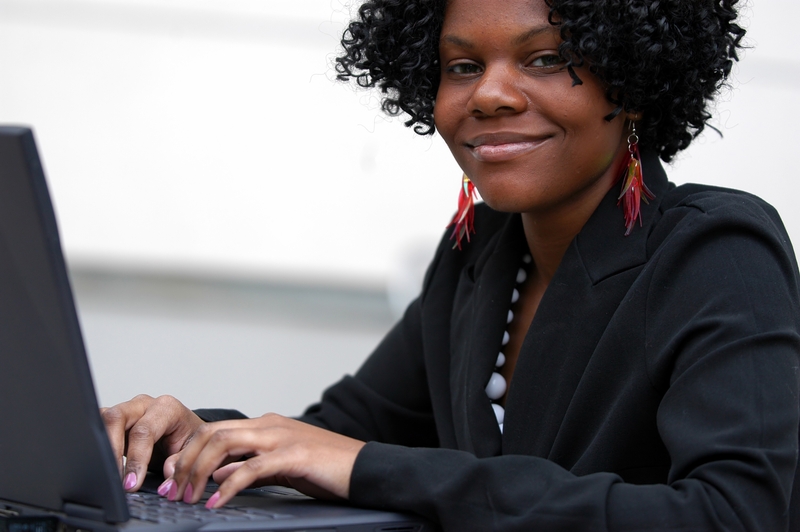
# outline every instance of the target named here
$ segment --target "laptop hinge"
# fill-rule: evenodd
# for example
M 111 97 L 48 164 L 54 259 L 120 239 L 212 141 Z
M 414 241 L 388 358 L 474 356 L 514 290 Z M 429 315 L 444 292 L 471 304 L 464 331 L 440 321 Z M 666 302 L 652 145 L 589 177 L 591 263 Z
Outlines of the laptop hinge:
M 105 514 L 102 509 L 83 505 L 76 503 L 65 502 L 63 508 L 64 513 L 69 516 L 86 519 L 99 522 L 105 521 Z

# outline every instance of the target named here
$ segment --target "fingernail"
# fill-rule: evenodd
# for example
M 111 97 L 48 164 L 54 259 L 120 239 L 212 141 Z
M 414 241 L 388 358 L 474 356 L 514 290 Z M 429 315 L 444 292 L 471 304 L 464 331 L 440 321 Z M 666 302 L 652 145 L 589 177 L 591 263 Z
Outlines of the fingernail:
M 177 498 L 177 483 L 173 482 L 170 486 L 168 492 L 167 498 L 171 501 L 175 501 Z
M 184 493 L 183 501 L 188 504 L 191 504 L 191 501 L 193 493 L 193 488 L 191 483 L 189 483 L 186 487 Z
M 217 491 L 209 498 L 205 505 L 206 509 L 213 509 L 214 506 L 220 498 L 222 494 L 218 491 Z
M 157 492 L 160 496 L 165 497 L 167 496 L 171 488 L 174 483 L 174 479 L 167 479 L 161 484 L 157 490 Z
M 124 489 L 129 490 L 133 489 L 137 483 L 137 477 L 135 473 L 131 472 L 126 475 L 124 482 Z

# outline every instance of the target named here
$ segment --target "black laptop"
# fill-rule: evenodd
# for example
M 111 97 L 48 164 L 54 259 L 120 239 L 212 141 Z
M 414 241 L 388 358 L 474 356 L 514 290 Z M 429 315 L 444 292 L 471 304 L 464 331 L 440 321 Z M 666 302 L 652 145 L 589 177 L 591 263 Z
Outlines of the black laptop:
M 152 493 L 125 494 L 99 411 L 46 182 L 31 130 L 24 127 L 0 127 L 0 530 L 25 532 L 130 530 L 175 531 L 254 531 L 258 530 L 380 532 L 419 532 L 435 529 L 419 517 L 364 509 L 315 500 L 279 486 L 245 490 L 222 510 L 207 510 L 202 506 L 167 501 Z

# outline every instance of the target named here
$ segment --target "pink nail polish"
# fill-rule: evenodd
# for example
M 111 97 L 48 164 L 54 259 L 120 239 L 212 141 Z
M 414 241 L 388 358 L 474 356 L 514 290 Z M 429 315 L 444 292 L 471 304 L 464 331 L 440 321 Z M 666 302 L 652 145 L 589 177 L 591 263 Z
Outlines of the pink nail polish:
M 126 475 L 124 482 L 124 489 L 129 490 L 133 489 L 137 483 L 137 477 L 135 473 L 131 472 Z
M 193 489 L 191 482 L 186 487 L 184 493 L 183 502 L 184 502 L 190 505 L 192 501 Z
M 204 506 L 208 509 L 213 509 L 214 506 L 220 498 L 221 496 L 220 492 L 215 492 L 208 500 Z
M 174 483 L 174 479 L 167 479 L 161 484 L 157 490 L 157 492 L 160 496 L 165 497 L 167 496 L 171 488 Z
M 173 501 L 177 500 L 177 485 L 178 484 L 173 481 L 169 488 L 167 496 L 168 500 Z

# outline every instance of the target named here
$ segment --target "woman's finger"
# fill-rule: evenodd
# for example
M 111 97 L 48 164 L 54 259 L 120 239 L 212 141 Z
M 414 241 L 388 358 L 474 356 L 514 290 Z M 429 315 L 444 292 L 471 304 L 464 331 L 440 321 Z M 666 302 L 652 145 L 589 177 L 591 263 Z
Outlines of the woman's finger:
M 192 442 L 191 449 L 186 449 L 176 464 L 175 479 L 178 484 L 179 494 L 184 502 L 191 503 L 197 502 L 202 494 L 209 477 L 224 464 L 232 458 L 237 458 L 246 454 L 256 454 L 272 448 L 274 438 L 269 434 L 269 430 L 254 428 L 243 428 L 240 423 L 231 423 L 229 427 L 217 427 L 195 455 L 195 449 L 200 446 L 200 440 Z M 189 468 L 187 471 L 180 468 Z
M 205 424 L 196 431 L 175 462 L 171 476 L 176 484 L 176 491 L 170 494 L 170 499 L 182 499 L 191 500 L 195 499 L 194 494 L 202 494 L 201 483 L 203 488 L 211 474 L 231 457 L 237 457 L 247 454 L 247 450 L 239 452 L 232 448 L 228 440 L 233 431 L 244 430 L 254 426 L 254 420 L 231 420 Z M 192 477 L 191 495 L 187 496 L 185 491 Z M 212 441 L 214 442 L 208 450 L 207 448 Z M 205 453 L 201 460 L 200 453 Z
M 244 464 L 244 461 L 235 461 L 237 462 L 232 462 L 221 467 L 214 471 L 212 475 L 213 480 L 217 483 L 220 484 L 225 481 L 228 477 L 240 467 Z
M 132 400 L 115 406 L 110 408 L 101 408 L 100 411 L 112 449 L 112 451 L 117 462 L 120 474 L 123 475 L 123 456 L 125 452 L 126 433 L 133 421 L 140 418 L 143 414 L 146 408 L 147 399 L 153 400 L 147 396 L 138 396 Z
M 210 509 L 222 507 L 242 490 L 254 484 L 257 480 L 264 484 L 286 484 L 276 478 L 275 472 L 281 470 L 286 464 L 280 455 L 285 454 L 279 450 L 269 454 L 256 456 L 244 461 L 221 482 L 219 488 L 207 501 L 206 507 Z
M 137 491 L 144 481 L 153 453 L 154 448 L 159 442 L 165 454 L 173 454 L 179 450 L 203 422 L 175 398 L 168 396 L 162 396 L 154 399 L 148 396 L 139 396 L 128 403 L 120 404 L 120 409 L 126 412 L 126 425 L 127 436 L 125 453 L 127 458 L 123 474 L 124 488 L 129 491 Z
M 243 462 L 236 463 L 237 467 L 225 471 L 226 479 L 216 480 L 220 485 L 217 491 L 207 500 L 206 508 L 219 508 L 228 502 L 242 490 L 252 486 L 267 485 L 280 485 L 296 489 L 312 497 L 329 500 L 342 500 L 343 494 L 334 492 L 321 485 L 327 483 L 308 480 L 303 472 L 309 465 L 305 457 L 307 453 L 294 449 L 281 449 L 266 454 L 253 457 Z
M 175 465 L 180 457 L 180 453 L 176 453 L 167 457 L 164 462 L 162 470 L 164 478 L 167 479 L 174 477 Z

